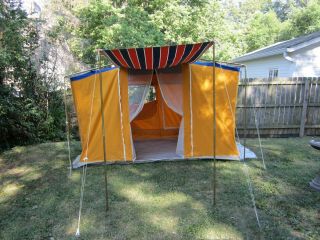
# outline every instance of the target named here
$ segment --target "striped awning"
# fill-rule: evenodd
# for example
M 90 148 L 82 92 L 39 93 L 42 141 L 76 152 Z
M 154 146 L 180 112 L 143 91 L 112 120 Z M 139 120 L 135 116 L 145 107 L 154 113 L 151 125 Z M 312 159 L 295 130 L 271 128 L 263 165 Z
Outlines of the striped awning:
M 127 68 L 138 69 L 146 69 L 150 70 L 171 67 L 184 63 L 191 63 L 195 61 L 211 46 L 212 46 L 213 42 L 205 42 L 201 43 L 180 45 L 169 46 L 155 47 L 137 48 L 121 49 L 107 50 L 103 50 L 104 54 L 108 56 L 115 64 L 121 67 Z

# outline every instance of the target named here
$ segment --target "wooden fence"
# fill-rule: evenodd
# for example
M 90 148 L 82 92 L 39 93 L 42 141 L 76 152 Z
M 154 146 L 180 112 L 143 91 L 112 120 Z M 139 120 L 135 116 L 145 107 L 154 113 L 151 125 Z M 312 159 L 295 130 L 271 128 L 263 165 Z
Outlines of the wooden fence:
M 243 134 L 244 122 L 244 113 L 246 108 L 247 120 L 247 132 L 249 136 L 257 136 L 256 124 L 258 125 L 261 136 L 268 136 L 272 137 L 289 136 L 320 135 L 320 85 L 320 78 L 315 77 L 311 78 L 304 77 L 298 78 L 255 79 L 248 79 L 247 84 L 247 103 L 245 107 L 244 95 L 245 95 L 244 81 L 240 81 L 238 94 L 237 113 L 237 124 L 240 136 Z

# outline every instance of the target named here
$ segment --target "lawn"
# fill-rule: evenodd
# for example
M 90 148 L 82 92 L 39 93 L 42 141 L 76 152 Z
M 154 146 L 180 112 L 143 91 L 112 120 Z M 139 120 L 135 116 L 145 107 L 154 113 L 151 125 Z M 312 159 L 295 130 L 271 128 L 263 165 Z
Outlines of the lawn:
M 105 204 L 103 166 L 88 168 L 83 210 L 80 239 L 320 239 L 320 193 L 309 188 L 308 183 L 320 170 L 320 153 L 308 146 L 309 138 L 290 138 L 288 139 L 263 139 L 267 170 L 263 170 L 260 158 L 248 161 L 249 172 L 254 189 L 256 203 L 261 223 L 261 230 L 257 225 L 247 184 L 243 163 L 234 161 L 217 161 L 217 203 L 214 208 L 211 203 L 212 197 L 212 163 L 208 161 L 167 162 L 130 165 L 118 165 L 108 166 L 108 182 L 110 201 L 110 209 L 106 216 Z M 21 147 L 16 147 L 0 155 L 0 239 L 74 239 L 77 226 L 80 190 L 80 170 L 73 170 L 72 177 L 68 176 L 68 163 L 65 143 L 60 142 Z M 75 142 L 71 145 L 73 158 L 80 152 L 80 144 Z M 259 154 L 257 140 L 251 138 L 248 145 Z

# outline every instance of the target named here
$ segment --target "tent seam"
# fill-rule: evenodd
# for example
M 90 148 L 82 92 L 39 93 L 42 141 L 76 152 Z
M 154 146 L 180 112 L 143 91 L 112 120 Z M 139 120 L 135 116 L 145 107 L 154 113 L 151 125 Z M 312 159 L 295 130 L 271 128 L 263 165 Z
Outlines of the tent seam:
M 121 128 L 122 140 L 123 148 L 124 160 L 127 161 L 126 154 L 126 146 L 124 138 L 123 127 L 123 119 L 122 108 L 121 103 L 122 105 L 120 90 L 120 69 L 118 69 L 117 79 L 118 83 L 118 89 L 119 105 L 120 114 Z
M 190 87 L 189 89 L 190 99 L 189 103 L 190 101 L 190 131 L 191 129 L 190 133 L 191 149 L 191 153 L 192 157 L 194 156 L 194 152 L 193 139 L 193 122 L 192 105 L 192 80 L 191 67 L 189 64 L 189 83 Z

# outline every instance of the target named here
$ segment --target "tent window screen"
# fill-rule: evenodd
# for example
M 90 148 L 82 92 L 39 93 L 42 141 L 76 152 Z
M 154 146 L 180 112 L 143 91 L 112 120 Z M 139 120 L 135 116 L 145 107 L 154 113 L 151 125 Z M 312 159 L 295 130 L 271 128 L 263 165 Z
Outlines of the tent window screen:
M 145 86 L 143 85 L 133 85 L 129 86 L 129 103 L 130 105 L 135 104 L 140 104 L 141 98 L 141 97 L 144 93 L 145 89 Z
M 129 97 L 130 117 L 130 121 L 132 121 L 139 113 L 141 111 L 146 99 L 149 92 L 149 90 L 152 78 L 152 71 L 140 71 L 142 72 L 134 71 L 129 71 L 128 74 L 128 91 Z
M 144 93 L 146 86 L 138 85 L 132 85 L 130 86 L 129 87 L 129 104 L 131 105 L 136 104 L 140 104 L 141 100 L 141 97 Z M 150 90 L 147 90 L 146 98 L 144 102 L 147 103 L 147 102 L 151 102 L 156 100 L 156 91 L 154 86 L 150 86 L 149 89 Z

